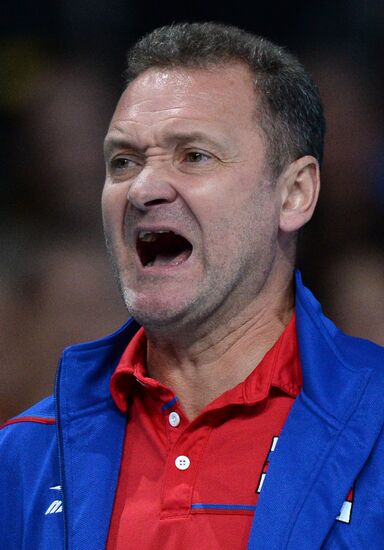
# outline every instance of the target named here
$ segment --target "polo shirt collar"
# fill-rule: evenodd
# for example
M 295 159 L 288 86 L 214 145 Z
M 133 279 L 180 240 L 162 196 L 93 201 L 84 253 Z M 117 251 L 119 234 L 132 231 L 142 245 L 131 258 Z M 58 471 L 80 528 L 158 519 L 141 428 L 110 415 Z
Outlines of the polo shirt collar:
M 246 379 L 220 396 L 220 406 L 241 404 L 252 405 L 266 398 L 269 394 L 272 387 L 277 388 L 292 397 L 296 397 L 300 392 L 302 385 L 302 379 L 296 332 L 296 318 L 294 314 L 284 331 L 276 342 Z M 161 388 L 161 383 L 146 374 L 146 353 L 147 349 L 144 329 L 140 328 L 126 348 L 116 369 L 111 379 L 110 390 L 117 407 L 123 412 L 127 412 L 129 399 L 137 382 L 149 389 Z M 208 407 L 216 405 L 216 399 Z

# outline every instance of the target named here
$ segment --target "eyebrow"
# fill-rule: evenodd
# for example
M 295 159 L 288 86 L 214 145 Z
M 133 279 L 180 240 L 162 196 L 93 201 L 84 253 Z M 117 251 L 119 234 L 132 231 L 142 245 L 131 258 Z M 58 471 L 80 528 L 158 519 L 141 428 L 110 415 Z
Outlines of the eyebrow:
M 197 131 L 187 132 L 189 131 L 181 132 L 179 131 L 170 133 L 164 137 L 164 141 L 165 145 L 172 145 L 176 144 L 181 145 L 196 141 L 201 141 L 217 149 L 221 149 L 225 148 L 225 142 L 220 144 L 213 138 L 203 132 Z M 136 144 L 129 140 L 129 138 L 124 138 L 111 135 L 112 136 L 107 135 L 104 142 L 104 155 L 107 159 L 113 151 L 117 149 L 131 149 L 137 151 L 144 151 L 146 148 L 141 148 Z
M 110 158 L 109 157 L 114 150 L 121 149 L 127 149 L 125 148 L 134 149 L 138 148 L 132 144 L 128 139 L 109 136 L 107 135 L 105 139 L 103 148 L 104 154 L 105 159 Z
M 218 145 L 217 140 L 216 140 L 203 132 L 198 131 L 186 132 L 174 132 L 164 138 L 165 143 L 173 144 L 176 143 L 183 145 L 183 144 L 195 141 L 202 141 L 213 146 L 217 147 Z

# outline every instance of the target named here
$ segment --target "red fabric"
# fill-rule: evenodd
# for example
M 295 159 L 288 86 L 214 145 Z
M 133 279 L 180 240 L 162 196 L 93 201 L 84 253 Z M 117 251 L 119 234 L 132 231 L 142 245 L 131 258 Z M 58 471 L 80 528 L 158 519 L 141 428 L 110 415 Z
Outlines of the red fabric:
M 16 418 L 9 420 L 4 424 L 0 426 L 0 429 L 2 429 L 9 425 L 25 422 L 30 422 L 46 424 L 55 424 L 55 421 L 56 422 L 54 418 L 46 418 L 30 416 L 26 416 L 24 417 Z
M 197 418 L 190 423 L 177 401 L 171 389 L 146 376 L 145 366 L 146 340 L 143 329 L 138 333 L 128 346 L 111 380 L 111 392 L 120 409 L 129 413 L 122 462 L 110 528 L 107 550 L 153 549 L 172 550 L 176 548 L 233 550 L 246 548 L 253 516 L 263 475 L 267 471 L 273 439 L 279 435 L 292 405 L 302 386 L 301 374 L 296 337 L 295 317 L 293 317 L 280 338 L 250 375 L 245 380 L 210 403 Z M 178 456 L 187 456 L 191 466 L 184 470 L 176 468 L 175 461 Z M 181 419 L 179 426 L 173 428 L 168 421 L 170 412 L 177 412 Z

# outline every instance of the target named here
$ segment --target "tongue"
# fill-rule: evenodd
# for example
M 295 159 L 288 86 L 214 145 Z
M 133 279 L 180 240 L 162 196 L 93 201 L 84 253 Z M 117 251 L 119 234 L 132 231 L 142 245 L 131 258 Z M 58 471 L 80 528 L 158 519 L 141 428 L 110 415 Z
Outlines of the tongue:
M 167 252 L 162 252 L 157 254 L 154 260 L 150 265 L 155 265 L 161 266 L 165 265 L 174 266 L 178 265 L 182 263 L 188 259 L 191 253 L 191 250 L 182 250 L 178 255 L 170 254 L 165 253 Z

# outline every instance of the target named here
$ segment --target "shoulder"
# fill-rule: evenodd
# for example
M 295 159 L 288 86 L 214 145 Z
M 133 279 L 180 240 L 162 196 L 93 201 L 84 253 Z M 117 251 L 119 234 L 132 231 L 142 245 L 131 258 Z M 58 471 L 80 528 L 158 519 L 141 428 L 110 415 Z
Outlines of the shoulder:
M 0 443 L 1 455 L 3 458 L 8 455 L 14 459 L 21 454 L 25 455 L 39 450 L 42 446 L 46 447 L 47 442 L 55 438 L 56 433 L 54 407 L 54 398 L 51 396 L 44 399 L 25 411 L 7 421 L 0 428 Z
M 61 530 L 61 514 L 53 516 L 59 519 L 55 522 L 45 522 L 47 512 L 54 502 L 59 503 L 57 493 L 60 485 L 59 462 L 56 425 L 54 413 L 54 398 L 50 397 L 43 400 L 19 415 L 6 422 L 0 429 L 0 537 L 4 548 L 14 549 L 30 547 L 50 548 L 54 545 L 53 536 Z
M 0 428 L 1 430 L 10 425 L 23 422 L 51 423 L 55 421 L 55 414 L 54 399 L 53 394 L 43 399 L 32 406 L 18 415 L 12 418 L 3 424 Z
M 57 433 L 54 412 L 54 401 L 52 396 L 43 400 L 24 412 L 5 423 L 0 430 L 0 492 L 4 492 L 6 487 L 12 485 L 12 479 L 15 486 L 22 480 L 26 473 L 31 480 L 39 476 L 42 469 L 50 468 L 53 464 L 57 465 Z
M 362 366 L 367 365 L 367 359 L 370 365 L 374 368 L 383 369 L 384 367 L 384 349 L 383 347 L 365 339 L 350 336 L 340 333 L 338 337 L 338 342 L 340 346 L 348 355 L 353 362 Z
M 33 405 L 33 406 L 7 421 L 0 428 L 0 434 L 8 431 L 9 427 L 12 426 L 22 424 L 41 424 L 50 425 L 55 424 L 55 413 L 54 400 L 53 396 L 50 396 Z
M 296 303 L 297 325 L 299 340 L 312 354 L 317 353 L 324 356 L 331 356 L 341 364 L 348 365 L 348 368 L 359 370 L 368 368 L 374 370 L 382 370 L 384 366 L 384 348 L 370 341 L 348 335 L 339 329 L 329 318 L 324 315 L 320 304 L 309 290 L 303 285 L 300 273 L 296 271 Z

